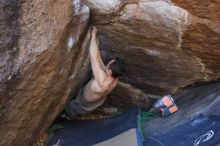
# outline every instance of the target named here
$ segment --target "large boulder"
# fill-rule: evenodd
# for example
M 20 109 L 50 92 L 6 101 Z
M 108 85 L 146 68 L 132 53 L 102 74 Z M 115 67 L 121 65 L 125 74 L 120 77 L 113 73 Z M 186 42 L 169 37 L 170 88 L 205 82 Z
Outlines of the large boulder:
M 0 141 L 0 145 L 16 145 L 21 146 L 30 145 L 39 135 L 43 131 L 48 128 L 55 118 L 63 108 L 70 95 L 74 95 L 77 91 L 87 80 L 90 69 L 90 64 L 87 47 L 91 36 L 88 32 L 89 8 L 77 0 L 55 0 L 57 1 L 39 0 L 32 1 L 26 0 L 1 0 L 0 5 L 0 18 L 1 22 L 0 27 L 0 78 Z
M 220 47 L 220 25 L 219 21 L 220 15 L 218 11 L 220 7 L 220 3 L 216 1 L 176 0 L 158 0 L 154 1 L 150 0 L 112 0 L 108 1 L 94 0 L 83 0 L 90 7 L 92 16 L 91 16 L 93 24 L 97 26 L 100 33 L 100 43 L 103 57 L 107 59 L 113 56 L 117 56 L 123 59 L 127 65 L 127 72 L 121 81 L 130 84 L 135 88 L 140 89 L 146 93 L 156 94 L 177 93 L 180 89 L 196 82 L 211 81 L 219 79 L 220 75 Z M 123 96 L 118 93 L 119 96 Z

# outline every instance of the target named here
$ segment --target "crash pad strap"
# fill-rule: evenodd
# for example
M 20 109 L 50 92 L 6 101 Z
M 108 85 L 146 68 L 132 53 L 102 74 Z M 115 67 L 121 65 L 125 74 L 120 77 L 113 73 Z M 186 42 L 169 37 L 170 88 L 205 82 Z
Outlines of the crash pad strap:
M 141 138 L 143 142 L 145 140 L 143 134 L 142 124 L 145 123 L 155 117 L 154 113 L 150 112 L 146 112 L 142 111 L 139 107 L 138 111 L 137 120 L 138 125 L 138 129 L 140 132 Z

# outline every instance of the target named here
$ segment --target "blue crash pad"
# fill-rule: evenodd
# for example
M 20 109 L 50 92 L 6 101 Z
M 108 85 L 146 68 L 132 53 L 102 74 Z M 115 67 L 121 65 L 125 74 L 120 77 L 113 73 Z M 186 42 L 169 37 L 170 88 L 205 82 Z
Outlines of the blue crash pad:
M 144 146 L 214 146 L 218 143 L 220 142 L 220 116 L 212 115 L 202 115 L 202 114 L 192 119 L 187 120 L 183 123 L 178 126 L 175 126 L 165 131 L 162 132 L 164 133 L 159 133 L 149 136 L 144 143 Z
M 133 108 L 125 112 L 112 118 L 101 120 L 89 120 L 91 121 L 85 120 L 71 120 L 73 121 L 66 120 L 58 121 L 59 124 L 63 126 L 63 128 L 56 131 L 55 135 L 49 141 L 47 145 L 48 146 L 58 145 L 63 146 L 87 146 L 95 144 L 106 140 L 118 135 L 123 132 L 133 128 L 137 128 L 137 120 L 138 108 Z

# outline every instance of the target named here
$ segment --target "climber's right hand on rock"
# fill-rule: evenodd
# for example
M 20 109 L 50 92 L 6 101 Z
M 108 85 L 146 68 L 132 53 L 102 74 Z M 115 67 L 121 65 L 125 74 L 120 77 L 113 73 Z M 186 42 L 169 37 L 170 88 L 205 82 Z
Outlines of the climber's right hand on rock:
M 92 29 L 92 38 L 96 38 L 97 32 L 97 30 L 95 26 L 93 26 Z

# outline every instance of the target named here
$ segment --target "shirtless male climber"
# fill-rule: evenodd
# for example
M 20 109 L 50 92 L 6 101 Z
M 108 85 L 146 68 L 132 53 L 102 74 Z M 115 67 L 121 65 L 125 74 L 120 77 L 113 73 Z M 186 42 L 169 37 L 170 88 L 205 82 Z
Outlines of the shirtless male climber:
M 91 39 L 89 47 L 89 52 L 91 61 L 91 65 L 94 78 L 93 78 L 78 92 L 77 97 L 68 103 L 65 108 L 67 116 L 70 118 L 75 117 L 76 115 L 89 113 L 90 112 L 94 110 L 101 105 L 102 105 L 105 100 L 105 96 L 111 92 L 116 86 L 118 82 L 118 77 L 121 76 L 125 69 L 123 63 L 119 58 L 115 58 L 108 62 L 109 63 L 105 66 L 102 60 L 99 50 L 97 34 L 97 30 L 94 26 L 92 29 Z

